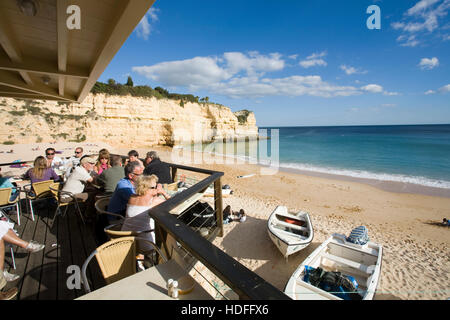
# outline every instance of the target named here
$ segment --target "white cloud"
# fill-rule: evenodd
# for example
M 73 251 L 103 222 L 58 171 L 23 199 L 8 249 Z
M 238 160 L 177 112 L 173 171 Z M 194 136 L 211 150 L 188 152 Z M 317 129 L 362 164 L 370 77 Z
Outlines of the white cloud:
M 299 63 L 303 68 L 307 68 L 315 66 L 325 66 L 328 64 L 322 59 L 312 59 L 310 60 L 304 60 Z
M 298 56 L 298 54 L 294 54 L 287 57 L 290 59 L 291 59 L 295 60 Z
M 150 79 L 168 86 L 184 86 L 188 87 L 205 86 L 212 82 L 217 82 L 228 79 L 233 75 L 217 65 L 217 58 L 211 57 L 196 57 L 191 59 L 176 61 L 164 62 L 151 66 L 143 66 L 133 67 L 131 70 Z
M 420 11 L 424 11 L 427 8 L 436 3 L 440 1 L 441 0 L 422 0 L 417 3 L 412 8 L 408 9 L 407 14 L 410 15 L 414 15 L 420 12 Z
M 375 84 L 371 84 L 361 87 L 361 90 L 366 91 L 372 93 L 379 93 L 383 92 L 383 87 L 379 85 Z
M 425 95 L 435 94 L 436 92 L 433 90 L 429 90 L 425 92 Z
M 267 72 L 281 70 L 283 69 L 285 65 L 284 60 L 281 59 L 281 55 L 277 53 L 272 53 L 268 56 L 261 55 L 257 52 L 252 52 L 248 53 L 248 56 L 240 52 L 228 52 L 224 54 L 224 58 L 227 64 L 228 71 L 234 74 L 245 70 L 249 74 L 253 74 L 257 72 Z
M 396 96 L 400 94 L 397 92 L 391 92 L 385 91 L 384 90 L 383 95 L 390 96 Z
M 440 92 L 445 92 L 443 93 L 447 92 L 450 92 L 450 84 L 448 84 L 444 86 L 439 89 Z
M 439 65 L 439 61 L 438 58 L 434 57 L 430 59 L 428 58 L 422 58 L 419 64 L 417 65 L 423 70 L 430 70 L 438 66 Z
M 450 0 L 422 0 L 417 2 L 414 6 L 408 9 L 404 14 L 402 21 L 393 22 L 391 25 L 393 29 L 402 31 L 404 33 L 396 39 L 403 46 L 416 47 L 421 42 L 414 36 L 420 33 L 428 35 L 439 29 L 440 20 L 446 16 L 450 7 Z
M 306 59 L 310 60 L 311 59 L 315 59 L 325 57 L 327 55 L 326 51 L 324 51 L 320 53 L 314 53 L 307 57 Z
M 418 45 L 420 43 L 417 39 L 415 35 L 410 35 L 408 36 L 402 35 L 398 37 L 397 40 L 399 42 L 403 41 L 404 42 L 399 45 L 409 47 L 414 47 Z
M 366 71 L 362 71 L 350 66 L 342 65 L 341 64 L 340 69 L 343 70 L 347 75 L 358 74 L 364 74 L 368 72 Z
M 299 62 L 300 63 L 298 64 L 304 68 L 309 68 L 315 66 L 327 66 L 327 62 L 323 59 L 322 58 L 327 55 L 326 51 L 324 51 L 320 53 L 314 53 L 307 57 L 306 59 Z
M 380 106 L 385 107 L 396 107 L 396 104 L 383 104 Z
M 360 95 L 366 93 L 383 93 L 383 87 L 375 84 L 368 85 L 361 88 L 350 86 L 341 86 L 325 81 L 319 75 L 295 75 L 284 77 L 272 78 L 265 74 L 282 70 L 287 66 L 281 54 L 275 53 L 264 55 L 254 52 L 243 53 L 239 52 L 227 52 L 220 56 L 199 57 L 183 60 L 163 62 L 150 66 L 137 66 L 132 68 L 133 71 L 154 81 L 159 85 L 171 88 L 181 87 L 186 88 L 191 92 L 195 92 L 199 90 L 205 90 L 214 94 L 227 96 L 233 98 L 256 98 L 266 96 L 311 96 L 328 98 L 332 97 Z
M 136 30 L 138 37 L 145 39 L 143 40 L 148 40 L 149 35 L 151 34 L 152 30 L 151 22 L 154 22 L 158 21 L 159 19 L 157 13 L 158 11 L 159 13 L 159 9 L 151 7 L 149 10 L 144 16 L 141 20 L 136 28 Z M 151 21 L 150 23 L 149 21 L 149 17 Z

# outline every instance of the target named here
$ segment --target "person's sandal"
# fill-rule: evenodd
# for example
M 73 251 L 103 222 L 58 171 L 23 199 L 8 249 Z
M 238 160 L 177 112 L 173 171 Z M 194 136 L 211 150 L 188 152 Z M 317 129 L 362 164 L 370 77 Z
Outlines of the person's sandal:
M 16 280 L 20 278 L 20 275 L 14 274 L 9 273 L 7 270 L 4 270 L 3 273 L 4 277 L 7 282 L 11 282 Z
M 18 293 L 18 289 L 16 287 L 9 289 L 10 290 L 0 292 L 0 300 L 10 300 L 14 298 Z
M 37 242 L 33 240 L 31 240 L 25 249 L 30 252 L 33 253 L 39 252 L 39 251 L 43 250 L 45 246 L 44 244 L 40 244 Z

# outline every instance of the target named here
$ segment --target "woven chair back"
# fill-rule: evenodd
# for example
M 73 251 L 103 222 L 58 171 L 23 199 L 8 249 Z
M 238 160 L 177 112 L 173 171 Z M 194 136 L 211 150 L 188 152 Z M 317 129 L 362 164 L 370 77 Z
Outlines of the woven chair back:
M 122 237 L 109 241 L 97 248 L 96 258 L 106 283 L 109 284 L 134 274 L 136 273 L 136 243 L 134 237 Z
M 115 239 L 121 237 L 127 237 L 132 236 L 134 237 L 139 236 L 139 232 L 133 231 L 123 231 L 121 230 L 122 226 L 122 223 L 119 223 L 114 225 L 109 228 L 105 228 L 105 232 L 108 236 L 111 239 Z
M 12 188 L 1 188 L 0 191 L 0 206 L 2 206 L 10 204 L 9 200 L 11 196 L 12 190 Z
M 52 180 L 45 180 L 47 181 L 36 182 L 32 184 L 33 189 L 35 193 L 36 198 L 38 198 L 47 197 L 52 195 L 52 192 L 49 187 L 53 184 L 54 184 L 54 181 Z
M 98 212 L 103 213 L 107 213 L 106 208 L 109 203 L 110 199 L 110 197 L 106 197 L 108 198 L 102 198 L 96 201 L 95 203 L 95 207 Z

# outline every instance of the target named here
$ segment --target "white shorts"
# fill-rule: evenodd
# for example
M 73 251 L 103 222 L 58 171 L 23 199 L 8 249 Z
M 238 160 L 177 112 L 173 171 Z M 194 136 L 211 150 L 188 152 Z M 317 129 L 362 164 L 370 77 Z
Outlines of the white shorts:
M 8 222 L 0 220 L 0 238 L 1 240 L 6 233 L 7 233 L 9 229 L 13 229 L 14 225 L 13 223 Z

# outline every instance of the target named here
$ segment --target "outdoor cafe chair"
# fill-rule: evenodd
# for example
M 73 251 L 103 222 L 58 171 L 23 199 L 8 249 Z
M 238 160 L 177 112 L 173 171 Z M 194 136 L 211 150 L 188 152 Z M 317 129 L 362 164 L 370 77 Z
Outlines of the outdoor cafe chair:
M 126 219 L 121 215 L 113 213 L 107 211 L 107 206 L 110 200 L 110 196 L 106 198 L 101 198 L 95 202 L 95 207 L 99 215 L 103 214 L 108 216 L 117 218 L 117 222 L 111 224 L 105 227 L 104 231 L 110 240 L 115 239 L 120 237 L 124 237 L 131 236 L 138 237 L 144 233 L 154 232 L 154 229 L 147 230 L 141 231 L 129 231 L 121 230 L 123 224 Z
M 169 261 L 166 257 L 156 245 L 156 244 L 146 239 L 135 237 L 122 237 L 108 241 L 93 251 L 85 261 L 82 267 L 82 282 L 86 293 L 92 292 L 86 274 L 87 268 L 90 262 L 95 256 L 101 271 L 103 277 L 107 285 L 137 273 L 137 261 L 136 254 L 137 250 L 136 246 L 137 240 L 147 242 L 155 249 L 165 262 Z
M 52 228 L 56 220 L 59 215 L 65 216 L 70 205 L 74 205 L 83 223 L 85 223 L 80 207 L 79 202 L 83 203 L 85 200 L 78 199 L 70 192 L 61 190 L 62 186 L 60 183 L 54 183 L 49 187 L 51 191 L 57 202 L 57 205 L 51 227 Z M 64 195 L 70 197 L 71 199 L 69 202 L 61 201 L 61 197 Z M 64 213 L 61 213 L 61 207 L 65 207 Z
M 19 187 L 13 187 L 9 188 L 1 188 L 0 191 L 0 209 L 5 209 L 11 207 L 16 207 L 17 221 L 18 225 L 20 225 L 20 189 Z M 19 191 L 19 194 L 15 200 L 11 201 L 10 202 L 11 195 L 13 192 L 13 190 L 17 190 L 18 193 Z
M 33 221 L 35 221 L 33 203 L 38 201 L 47 200 L 54 197 L 53 192 L 48 188 L 55 183 L 53 180 L 47 180 L 45 181 L 37 182 L 33 183 L 23 186 L 23 189 L 26 195 L 27 203 L 30 209 Z

